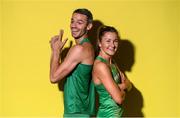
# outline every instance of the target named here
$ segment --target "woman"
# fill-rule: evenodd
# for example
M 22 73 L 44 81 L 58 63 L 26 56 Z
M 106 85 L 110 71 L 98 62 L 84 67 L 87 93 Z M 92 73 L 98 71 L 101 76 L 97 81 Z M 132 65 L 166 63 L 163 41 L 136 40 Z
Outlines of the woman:
M 99 106 L 98 110 L 97 117 L 121 117 L 123 112 L 122 103 L 125 98 L 125 92 L 126 90 L 130 90 L 131 86 L 131 83 L 117 67 L 112 59 L 113 56 L 117 50 L 118 46 L 119 38 L 117 30 L 113 27 L 108 26 L 104 26 L 99 29 L 98 39 L 99 53 L 95 60 L 92 73 L 93 77 L 93 81 L 98 94 L 99 94 Z

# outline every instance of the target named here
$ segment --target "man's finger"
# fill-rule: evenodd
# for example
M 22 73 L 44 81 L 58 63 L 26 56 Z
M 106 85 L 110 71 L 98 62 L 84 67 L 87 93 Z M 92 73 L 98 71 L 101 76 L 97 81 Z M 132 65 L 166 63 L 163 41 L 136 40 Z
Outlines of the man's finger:
M 62 46 L 63 48 L 66 42 L 67 42 L 68 38 L 67 38 L 62 42 Z
M 54 38 L 53 36 L 50 41 L 49 42 L 49 43 L 53 43 L 55 39 Z
M 49 42 L 49 43 L 53 43 L 59 39 L 59 36 L 57 35 L 53 37 L 52 37 L 50 41 Z
M 60 29 L 59 36 L 59 41 L 62 41 L 62 37 L 63 37 L 64 30 Z

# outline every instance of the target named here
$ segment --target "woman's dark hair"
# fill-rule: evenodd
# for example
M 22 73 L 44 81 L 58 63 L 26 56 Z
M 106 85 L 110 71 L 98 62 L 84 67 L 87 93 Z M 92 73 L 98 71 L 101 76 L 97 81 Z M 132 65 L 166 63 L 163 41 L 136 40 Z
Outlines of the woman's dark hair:
M 114 27 L 110 26 L 101 26 L 98 31 L 98 40 L 101 41 L 102 40 L 102 36 L 107 32 L 115 32 L 118 36 L 119 39 L 119 33 L 118 32 Z
M 82 14 L 87 16 L 88 23 L 92 23 L 93 21 L 93 15 L 92 14 L 88 9 L 84 8 L 79 8 L 81 9 L 77 9 L 72 13 L 77 13 Z

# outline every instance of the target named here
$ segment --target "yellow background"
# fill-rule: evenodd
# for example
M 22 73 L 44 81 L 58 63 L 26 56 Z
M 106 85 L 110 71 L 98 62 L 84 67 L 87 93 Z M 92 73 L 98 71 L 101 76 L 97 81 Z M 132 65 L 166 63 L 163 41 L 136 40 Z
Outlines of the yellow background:
M 64 37 L 68 37 L 69 41 L 73 39 L 70 34 L 69 25 L 72 11 L 77 8 L 85 7 L 91 10 L 95 18 L 101 21 L 105 24 L 115 26 L 120 32 L 122 38 L 127 39 L 134 45 L 135 51 L 135 62 L 130 72 L 126 72 L 127 75 L 142 95 L 143 101 L 142 111 L 145 117 L 172 117 L 170 116 L 180 117 L 180 46 L 180 1 L 178 0 L 94 0 L 1 0 L 0 5 L 0 88 L 0 116 L 10 116 L 25 117 L 29 116 L 34 117 L 55 117 L 62 116 L 63 112 L 63 107 L 62 92 L 58 90 L 58 86 L 50 84 L 49 79 L 50 48 L 48 42 L 53 35 L 58 34 L 60 28 L 64 29 L 65 31 Z

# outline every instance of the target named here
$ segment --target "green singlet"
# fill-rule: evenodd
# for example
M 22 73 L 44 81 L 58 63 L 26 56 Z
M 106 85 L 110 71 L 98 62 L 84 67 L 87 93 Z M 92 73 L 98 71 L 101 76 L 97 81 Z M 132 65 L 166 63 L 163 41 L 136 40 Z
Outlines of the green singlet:
M 99 95 L 99 106 L 98 110 L 97 117 L 105 117 L 109 118 L 110 117 L 114 117 L 118 118 L 122 116 L 123 110 L 123 109 L 122 105 L 118 105 L 112 98 L 111 96 L 107 91 L 102 83 L 98 85 L 95 85 L 96 90 Z M 121 83 L 120 78 L 120 76 L 116 66 L 113 64 L 110 65 L 112 75 L 114 80 L 116 83 L 117 84 Z M 96 59 L 108 64 L 106 60 L 99 56 L 97 56 Z
M 94 85 L 92 82 L 92 65 L 80 64 L 78 64 L 74 70 L 67 76 L 64 86 L 64 117 L 89 117 L 94 115 L 95 113 L 95 90 Z M 80 42 L 80 46 L 81 45 L 85 42 L 91 42 L 86 38 Z

